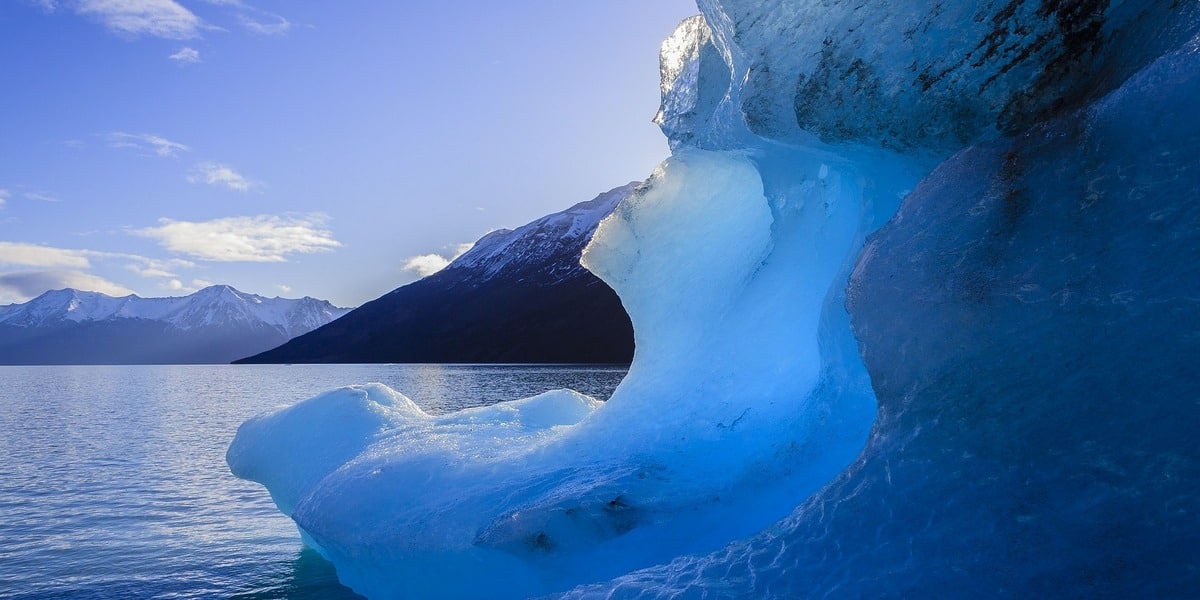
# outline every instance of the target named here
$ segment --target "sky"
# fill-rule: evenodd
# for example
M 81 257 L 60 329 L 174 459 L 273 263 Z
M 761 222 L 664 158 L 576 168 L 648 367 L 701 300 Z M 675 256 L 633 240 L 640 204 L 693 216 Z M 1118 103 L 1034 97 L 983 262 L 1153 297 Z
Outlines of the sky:
M 518 226 L 648 175 L 668 153 L 666 139 L 650 121 L 658 107 L 658 46 L 681 20 L 697 12 L 693 0 L 542 0 L 427 2 L 383 0 L 0 0 L 0 304 L 23 302 L 47 290 L 71 287 L 115 295 L 180 296 L 214 283 L 266 296 L 315 297 L 354 307 L 434 270 L 488 231 Z

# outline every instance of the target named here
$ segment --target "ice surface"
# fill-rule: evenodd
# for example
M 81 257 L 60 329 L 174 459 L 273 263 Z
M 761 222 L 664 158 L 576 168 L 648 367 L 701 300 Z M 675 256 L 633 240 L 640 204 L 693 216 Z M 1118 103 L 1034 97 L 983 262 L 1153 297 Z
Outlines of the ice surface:
M 664 46 L 662 125 L 674 154 L 599 227 L 583 261 L 619 293 L 634 323 L 637 351 L 630 373 L 604 406 L 567 391 L 450 415 L 427 416 L 401 395 L 376 385 L 336 391 L 246 423 L 229 448 L 234 473 L 263 482 L 310 543 L 336 564 L 341 580 L 371 597 L 519 597 L 564 591 L 580 583 L 611 581 L 569 592 L 581 597 L 820 597 L 1047 595 L 1070 588 L 1091 596 L 1156 574 L 1168 575 L 1147 590 L 1168 593 L 1200 571 L 1191 546 L 1197 460 L 1177 440 L 1196 426 L 1194 377 L 1171 378 L 1196 351 L 1195 290 L 1182 288 L 1144 295 L 1136 283 L 1147 244 L 1169 254 L 1195 257 L 1197 175 L 1183 150 L 1196 147 L 1194 43 L 1138 73 L 1146 64 L 1190 39 L 1197 29 L 1196 3 L 930 2 L 700 1 L 705 18 L 686 20 Z M 1148 418 L 1179 417 L 1149 454 L 1096 452 L 1109 440 L 1138 440 L 1118 402 L 1151 384 L 1109 364 L 1134 358 L 1126 351 L 1089 364 L 1086 333 L 1104 324 L 1144 353 L 1150 335 L 1169 338 L 1160 376 L 1171 399 Z M 1122 208 L 1099 224 L 1054 203 L 1088 202 L 1094 193 Z M 890 218 L 907 194 L 904 208 L 857 262 L 849 299 L 844 287 L 866 236 Z M 1078 405 L 1110 393 L 1076 436 Z M 1113 374 L 1087 383 L 1063 359 Z M 1141 333 L 1139 318 L 1161 308 L 1170 318 Z M 1095 283 L 1088 278 L 1104 260 L 1125 266 Z M 1153 496 L 1157 512 L 1132 512 L 1138 492 Z M 1138 213 L 1145 192 L 1168 200 L 1149 214 Z M 1195 284 L 1194 267 L 1152 254 Z M 1087 552 L 1115 540 L 1129 550 L 1100 556 Z M 1141 225 L 1133 239 L 1115 234 L 1125 219 Z M 1155 572 L 1171 550 L 1183 561 Z M 972 143 L 919 183 L 939 162 Z M 1073 589 L 1071 575 L 1094 583 Z M 1162 326 L 1182 323 L 1175 338 Z

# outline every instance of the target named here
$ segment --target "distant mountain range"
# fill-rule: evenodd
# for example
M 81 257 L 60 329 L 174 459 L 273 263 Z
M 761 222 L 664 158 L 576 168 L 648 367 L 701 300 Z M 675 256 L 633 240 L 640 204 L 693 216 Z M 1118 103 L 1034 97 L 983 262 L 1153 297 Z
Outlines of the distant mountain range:
M 350 312 L 346 316 L 275 348 L 237 362 L 250 363 L 335 363 L 416 362 L 421 363 L 630 362 L 633 352 L 632 326 L 615 292 L 579 264 L 580 256 L 600 221 L 637 187 L 634 182 L 514 230 L 498 230 L 483 237 L 468 251 L 439 272 L 399 288 Z
M 346 314 L 350 309 L 336 307 L 328 302 L 308 297 L 297 299 L 270 298 L 244 293 L 225 285 L 215 285 L 183 297 L 143 298 L 134 295 L 119 297 L 70 289 L 49 291 L 24 304 L 0 306 L 0 364 L 158 364 L 223 363 L 273 347 Z

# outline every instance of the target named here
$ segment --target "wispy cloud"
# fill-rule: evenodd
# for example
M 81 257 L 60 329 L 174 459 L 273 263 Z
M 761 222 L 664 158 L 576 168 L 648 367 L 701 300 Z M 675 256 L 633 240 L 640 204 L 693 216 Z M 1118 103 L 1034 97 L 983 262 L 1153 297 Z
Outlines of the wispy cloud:
M 0 188 L 0 207 L 2 207 L 9 201 L 19 197 L 25 200 L 40 202 L 55 203 L 60 202 L 59 198 L 51 193 L 24 185 L 19 184 L 12 188 Z
M 172 278 L 177 275 L 173 272 L 162 269 L 150 267 L 145 267 L 140 265 L 133 264 L 127 265 L 127 269 L 134 272 L 143 277 L 150 278 Z
M 203 21 L 189 10 L 173 0 L 79 0 L 76 7 L 78 13 L 95 18 L 115 33 L 131 37 L 148 36 L 170 39 L 188 39 L 198 37 Z
M 9 242 L 0 242 L 0 266 L 29 267 L 43 269 L 57 269 L 84 270 L 92 268 L 94 262 L 110 263 L 115 262 L 124 262 L 126 269 L 142 277 L 165 279 L 178 277 L 178 270 L 196 268 L 196 263 L 181 258 L 159 259 L 133 254 L 80 249 L 61 248 L 36 244 Z
M 54 12 L 57 8 L 57 2 L 54 0 L 27 0 L 28 3 L 41 8 L 42 9 L 47 12 Z
M 124 296 L 135 293 L 132 290 L 93 274 L 69 270 L 42 270 L 4 273 L 0 275 L 0 297 L 9 302 L 24 302 L 48 290 L 68 288 L 98 292 L 114 296 Z
M 243 27 L 252 32 L 261 35 L 282 35 L 291 29 L 292 23 L 281 15 L 270 13 L 263 11 L 257 11 L 260 17 L 256 18 L 245 14 L 239 16 L 239 21 Z M 265 22 L 259 19 L 264 17 L 269 20 Z
M 178 277 L 177 270 L 184 268 L 195 268 L 195 263 L 180 259 L 161 260 L 132 255 L 122 255 L 122 257 L 135 261 L 126 265 L 127 269 L 145 278 L 173 278 Z
M 23 193 L 23 197 L 29 200 L 44 202 L 59 202 L 60 200 L 56 197 L 47 193 L 38 191 L 31 191 Z
M 248 31 L 261 35 L 281 35 L 290 30 L 293 25 L 290 21 L 281 15 L 249 5 L 241 0 L 204 0 L 209 4 L 220 6 L 230 7 L 236 11 L 239 23 Z
M 170 59 L 176 61 L 182 64 L 193 64 L 202 62 L 198 51 L 190 47 L 184 47 L 167 57 Z
M 407 259 L 402 269 L 416 273 L 421 277 L 425 277 L 441 270 L 454 260 L 469 250 L 473 247 L 473 243 L 464 243 L 456 246 L 454 250 L 449 256 L 433 253 L 411 257 Z
M 87 256 L 87 251 L 64 249 L 34 244 L 7 242 L 0 241 L 0 265 L 52 268 L 58 267 L 73 268 L 90 268 L 90 263 Z
M 177 0 L 45 0 L 23 0 L 47 13 L 71 11 L 95 21 L 116 35 L 128 38 L 149 37 L 177 40 L 198 39 L 205 30 L 226 30 L 202 19 Z M 258 8 L 240 0 L 189 0 L 188 4 L 200 1 L 221 8 L 225 19 L 233 20 L 245 30 L 256 35 L 276 36 L 286 34 L 295 24 L 280 14 Z M 199 52 L 192 47 L 184 47 L 167 58 L 186 64 L 200 62 Z
M 88 272 L 98 263 L 124 263 L 127 270 L 146 278 L 165 280 L 178 279 L 178 270 L 195 268 L 197 263 L 179 258 L 159 259 L 133 254 L 82 249 L 60 248 L 36 244 L 9 242 L 0 242 L 0 267 L 24 267 L 24 271 L 0 274 L 10 278 L 8 288 L 0 287 L 0 301 L 22 301 L 50 289 L 69 287 L 118 295 L 130 293 L 125 287 Z
M 158 135 L 145 133 L 135 134 L 117 131 L 109 133 L 106 137 L 111 148 L 131 149 L 147 155 L 151 154 L 163 157 L 177 157 L 180 152 L 190 152 L 190 147 L 184 144 L 167 139 Z
M 288 255 L 330 251 L 342 246 L 325 227 L 327 216 L 320 214 L 279 216 L 267 215 L 231 217 L 199 222 L 181 221 L 164 218 L 159 220 L 159 226 L 135 230 L 131 233 L 157 240 L 165 249 L 200 260 L 224 262 L 286 262 Z
M 210 185 L 223 186 L 232 190 L 245 192 L 258 185 L 237 172 L 233 167 L 219 163 L 207 161 L 195 165 L 188 176 L 188 181 L 192 183 L 204 183 Z

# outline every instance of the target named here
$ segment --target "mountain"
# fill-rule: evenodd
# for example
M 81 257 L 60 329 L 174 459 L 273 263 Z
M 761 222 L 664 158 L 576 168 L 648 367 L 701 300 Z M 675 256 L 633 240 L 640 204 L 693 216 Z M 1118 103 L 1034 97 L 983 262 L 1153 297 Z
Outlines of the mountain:
M 270 298 L 245 293 L 228 286 L 215 285 L 183 297 L 143 298 L 134 295 L 119 297 L 71 289 L 49 291 L 24 304 L 0 306 L 0 364 L 146 364 L 221 363 L 274 346 L 336 319 L 350 311 L 310 297 L 298 299 Z
M 382 362 L 512 363 L 531 362 L 630 362 L 633 351 L 632 326 L 615 292 L 579 264 L 580 256 L 602 218 L 637 187 L 634 182 L 513 230 L 499 230 L 482 237 L 472 248 L 441 271 L 397 289 L 353 311 L 342 318 L 266 352 L 236 362 L 251 363 L 359 363 Z

